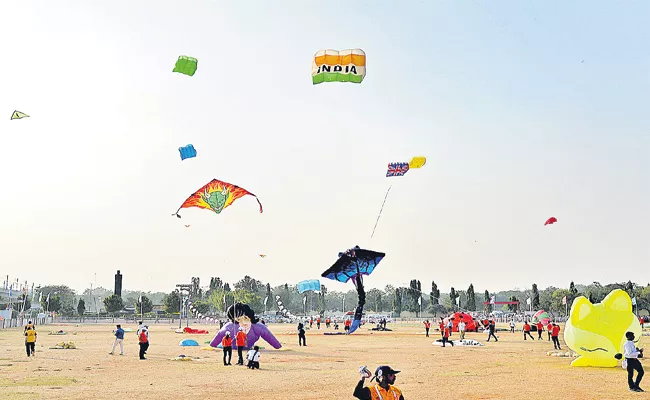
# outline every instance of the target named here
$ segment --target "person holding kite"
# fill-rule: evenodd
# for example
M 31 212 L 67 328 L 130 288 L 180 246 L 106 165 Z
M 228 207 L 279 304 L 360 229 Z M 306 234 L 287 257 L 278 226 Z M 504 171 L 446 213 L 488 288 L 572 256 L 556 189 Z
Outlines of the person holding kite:
M 394 385 L 396 378 L 396 374 L 400 373 L 389 366 L 381 366 L 376 369 L 374 376 L 370 381 L 375 380 L 378 382 L 376 385 L 368 387 L 364 387 L 364 382 L 366 378 L 370 378 L 370 371 L 364 367 L 359 371 L 362 375 L 353 393 L 354 397 L 361 400 L 376 400 L 380 399 L 385 400 L 404 400 L 401 390 Z

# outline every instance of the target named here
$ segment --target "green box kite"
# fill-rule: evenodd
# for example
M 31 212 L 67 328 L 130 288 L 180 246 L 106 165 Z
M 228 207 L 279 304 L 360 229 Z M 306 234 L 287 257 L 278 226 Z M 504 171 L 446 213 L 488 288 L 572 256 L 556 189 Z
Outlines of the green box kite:
M 197 69 L 198 60 L 196 58 L 185 56 L 179 56 L 179 57 L 172 72 L 178 72 L 189 76 L 193 76 Z

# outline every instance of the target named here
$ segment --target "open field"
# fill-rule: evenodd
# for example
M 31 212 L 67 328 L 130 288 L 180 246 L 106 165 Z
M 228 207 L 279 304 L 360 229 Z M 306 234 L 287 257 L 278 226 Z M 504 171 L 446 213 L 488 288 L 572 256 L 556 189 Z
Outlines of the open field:
M 430 343 L 439 337 L 435 332 L 427 339 L 420 325 L 388 325 L 394 332 L 372 332 L 364 328 L 349 336 L 325 336 L 317 330 L 307 331 L 307 347 L 298 347 L 296 335 L 287 333 L 295 330 L 295 326 L 286 324 L 271 325 L 272 330 L 283 344 L 281 351 L 272 349 L 262 340 L 257 344 L 268 347 L 262 353 L 260 370 L 252 371 L 240 366 L 222 366 L 221 351 L 203 350 L 204 342 L 213 338 L 214 326 L 209 327 L 210 335 L 184 335 L 173 333 L 178 326 L 150 325 L 150 347 L 147 360 L 138 361 L 136 332 L 125 333 L 125 356 L 109 355 L 113 340 L 114 325 L 39 325 L 36 358 L 26 358 L 21 329 L 0 330 L 0 399 L 115 399 L 137 397 L 144 399 L 223 399 L 231 397 L 253 399 L 352 399 L 351 393 L 359 377 L 357 370 L 360 365 L 368 365 L 373 372 L 378 364 L 388 364 L 401 371 L 395 384 L 403 390 L 406 400 L 439 398 L 464 399 L 604 399 L 650 398 L 650 393 L 631 393 L 627 391 L 626 374 L 621 368 L 603 369 L 581 369 L 569 367 L 570 358 L 550 357 L 545 353 L 553 348 L 550 341 L 522 341 L 522 334 L 499 332 L 499 343 L 485 343 L 486 335 L 482 333 L 467 334 L 467 338 L 482 341 L 485 347 L 437 347 Z M 74 341 L 78 350 L 48 349 L 60 341 Z M 199 341 L 200 347 L 181 347 L 177 344 L 186 337 Z M 202 358 L 196 361 L 182 362 L 168 360 L 181 354 Z M 70 333 L 62 337 L 47 334 L 60 329 Z M 647 335 L 641 342 L 641 347 L 650 347 Z M 640 386 L 650 388 L 650 376 Z M 136 330 L 135 325 L 122 326 Z

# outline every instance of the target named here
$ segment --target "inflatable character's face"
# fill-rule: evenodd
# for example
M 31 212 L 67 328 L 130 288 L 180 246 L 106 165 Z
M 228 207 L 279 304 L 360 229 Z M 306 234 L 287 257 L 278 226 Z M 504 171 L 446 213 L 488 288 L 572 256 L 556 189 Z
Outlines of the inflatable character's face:
M 247 334 L 248 334 L 250 330 L 252 324 L 250 318 L 245 315 L 243 315 L 239 317 L 235 320 L 239 323 L 239 326 L 244 329 L 242 330 Z
M 564 331 L 564 338 L 569 348 L 581 355 L 570 364 L 576 366 L 613 367 L 617 366 L 617 361 L 614 357 L 616 353 L 622 352 L 622 347 L 626 340 L 625 335 L 627 331 L 634 332 L 637 338 L 641 338 L 641 327 L 633 313 L 631 299 L 625 291 L 617 289 L 606 296 L 602 302 L 593 305 L 583 296 L 576 298 L 572 304 L 570 316 Z

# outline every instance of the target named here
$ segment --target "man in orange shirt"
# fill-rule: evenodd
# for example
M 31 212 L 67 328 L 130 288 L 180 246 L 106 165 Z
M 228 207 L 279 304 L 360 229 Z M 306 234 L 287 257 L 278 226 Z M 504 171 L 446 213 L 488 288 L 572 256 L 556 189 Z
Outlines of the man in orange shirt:
M 533 336 L 531 335 L 530 330 L 531 332 L 531 327 L 528 322 L 529 321 L 525 321 L 523 328 L 524 336 L 524 340 L 527 340 L 527 336 L 531 337 L 532 340 L 535 340 Z
M 318 317 L 316 321 L 317 325 L 317 329 L 320 329 L 321 321 L 320 317 Z
M 247 336 L 245 332 L 242 331 L 244 330 L 240 327 L 236 336 L 236 343 L 238 350 L 238 360 L 237 365 L 244 365 L 243 362 L 243 350 L 247 343 Z
M 561 350 L 559 341 L 559 337 L 560 327 L 556 324 L 554 322 L 552 330 L 552 338 L 554 346 L 555 349 L 560 350 Z
M 351 324 L 352 320 L 348 318 L 344 322 L 344 330 L 348 333 L 351 327 Z
M 538 333 L 538 340 L 542 340 L 543 328 L 543 324 L 540 322 L 539 321 L 536 325 L 536 326 Z
M 426 337 L 429 337 L 429 332 L 431 324 L 430 323 L 427 319 L 425 322 L 424 320 L 424 324 L 426 333 Z
M 149 346 L 147 331 L 144 327 L 138 336 L 139 344 L 140 348 L 139 357 L 142 360 L 146 359 L 144 356 Z
M 228 330 L 226 333 L 221 343 L 224 355 L 223 358 L 224 365 L 231 365 L 232 351 L 232 343 L 233 341 Z M 227 361 L 226 362 L 227 355 L 228 357 Z

